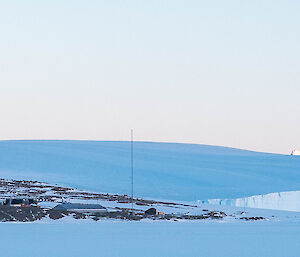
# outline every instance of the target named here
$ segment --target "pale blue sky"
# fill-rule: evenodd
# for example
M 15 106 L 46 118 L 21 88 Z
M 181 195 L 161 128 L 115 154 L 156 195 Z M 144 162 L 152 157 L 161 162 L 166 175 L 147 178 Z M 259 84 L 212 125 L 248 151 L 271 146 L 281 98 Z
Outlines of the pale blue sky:
M 136 140 L 182 142 L 221 145 L 271 152 L 288 153 L 294 148 L 300 148 L 300 1 L 201 1 L 179 0 L 165 1 L 65 1 L 61 0 L 41 1 L 0 1 L 0 106 L 1 128 L 0 139 L 81 139 L 104 140 L 127 140 L 130 134 L 130 128 L 135 128 Z

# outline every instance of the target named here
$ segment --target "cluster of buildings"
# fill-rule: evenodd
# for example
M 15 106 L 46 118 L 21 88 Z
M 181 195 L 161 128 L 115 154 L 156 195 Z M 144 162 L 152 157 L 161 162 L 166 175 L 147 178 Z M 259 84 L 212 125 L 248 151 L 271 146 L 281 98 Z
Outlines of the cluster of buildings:
M 88 214 L 103 213 L 108 212 L 107 208 L 99 204 L 94 204 L 72 203 L 60 203 L 55 206 L 55 207 L 51 209 L 54 211 L 66 211 L 79 213 Z M 6 198 L 0 202 L 0 206 L 13 207 L 29 207 L 36 206 L 38 203 L 37 199 L 31 198 Z M 151 208 L 145 211 L 146 216 L 147 215 L 161 215 L 165 214 L 162 212 L 158 212 L 155 208 Z
M 84 213 L 97 213 L 106 212 L 107 210 L 106 208 L 99 204 L 91 204 L 71 203 L 61 203 L 54 207 L 53 210 L 66 211 L 70 211 Z M 38 202 L 36 199 L 32 198 L 5 198 L 0 204 L 0 205 L 4 206 L 21 207 L 30 207 L 37 204 Z

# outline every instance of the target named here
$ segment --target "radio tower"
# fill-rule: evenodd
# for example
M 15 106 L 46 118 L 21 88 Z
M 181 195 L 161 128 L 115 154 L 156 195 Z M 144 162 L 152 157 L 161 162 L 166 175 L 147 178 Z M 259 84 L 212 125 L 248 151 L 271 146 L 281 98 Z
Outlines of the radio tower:
M 132 211 L 133 213 L 133 185 L 134 187 L 133 181 L 134 177 L 133 176 L 133 129 L 131 129 L 131 195 Z

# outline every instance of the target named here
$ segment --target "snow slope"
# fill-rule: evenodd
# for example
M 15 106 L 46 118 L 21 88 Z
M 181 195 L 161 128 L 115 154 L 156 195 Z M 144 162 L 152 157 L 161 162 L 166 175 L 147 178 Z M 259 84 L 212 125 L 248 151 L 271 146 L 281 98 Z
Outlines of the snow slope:
M 236 198 L 254 195 L 285 191 L 295 191 L 300 189 L 300 158 L 284 155 L 261 153 L 229 148 L 214 146 L 186 144 L 164 143 L 135 142 L 135 195 L 152 198 L 193 201 L 201 199 L 224 198 Z M 0 177 L 9 178 L 35 179 L 46 182 L 63 184 L 97 192 L 126 193 L 130 192 L 130 142 L 82 141 L 0 141 Z

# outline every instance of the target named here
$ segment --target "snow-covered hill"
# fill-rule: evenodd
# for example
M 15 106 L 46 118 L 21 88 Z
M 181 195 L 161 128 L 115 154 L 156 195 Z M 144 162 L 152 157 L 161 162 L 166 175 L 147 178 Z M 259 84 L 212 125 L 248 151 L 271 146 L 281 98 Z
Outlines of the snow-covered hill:
M 254 152 L 236 149 L 214 146 L 186 144 L 164 143 L 135 142 L 134 162 L 135 168 L 135 195 L 154 198 L 192 201 L 200 199 L 223 198 L 235 198 L 275 192 L 300 190 L 300 159 L 289 156 Z M 130 142 L 83 141 L 0 141 L 0 178 L 11 178 L 34 179 L 47 182 L 63 184 L 97 192 L 126 193 L 130 192 Z

